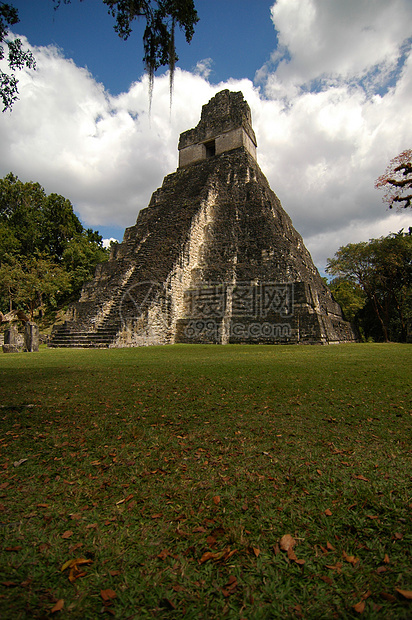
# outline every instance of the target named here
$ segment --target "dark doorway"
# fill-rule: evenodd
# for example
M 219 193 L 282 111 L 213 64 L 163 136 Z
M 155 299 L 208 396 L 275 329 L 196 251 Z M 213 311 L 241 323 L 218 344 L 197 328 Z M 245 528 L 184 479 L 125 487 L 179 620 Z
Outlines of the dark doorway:
M 215 156 L 216 152 L 215 140 L 213 140 L 205 144 L 206 152 L 206 158 L 210 158 L 214 156 Z

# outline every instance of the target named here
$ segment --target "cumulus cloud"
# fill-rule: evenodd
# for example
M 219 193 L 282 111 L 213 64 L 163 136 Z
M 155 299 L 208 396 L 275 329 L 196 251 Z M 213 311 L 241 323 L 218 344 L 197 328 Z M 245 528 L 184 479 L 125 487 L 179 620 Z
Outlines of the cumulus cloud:
M 55 47 L 32 48 L 39 66 L 36 72 L 22 71 L 20 75 L 20 98 L 12 112 L 0 115 L 0 177 L 11 171 L 22 179 L 39 181 L 48 192 L 56 192 L 69 197 L 85 225 L 96 228 L 113 225 L 132 226 L 140 209 L 146 207 L 154 190 L 161 185 L 163 177 L 177 168 L 179 133 L 197 125 L 203 104 L 222 88 L 242 91 L 252 110 L 253 122 L 258 142 L 258 162 L 321 270 L 341 245 L 387 234 L 412 224 L 410 213 L 388 213 L 373 183 L 392 157 L 412 145 L 412 56 L 407 38 L 412 8 L 406 0 L 385 1 L 375 0 L 372 5 L 364 0 L 298 0 L 278 0 L 271 9 L 280 45 L 269 63 L 259 70 L 254 84 L 248 79 L 212 84 L 208 81 L 211 59 L 200 60 L 192 73 L 176 69 L 172 109 L 170 109 L 168 74 L 155 79 L 152 109 L 149 117 L 147 77 L 138 80 L 125 92 L 113 97 L 86 69 L 78 67 Z
M 211 73 L 213 64 L 213 59 L 211 58 L 204 58 L 206 59 L 199 60 L 196 64 L 196 66 L 194 70 L 195 75 L 199 75 L 206 79 L 208 79 Z
M 267 78 L 266 89 L 273 96 L 281 95 L 290 98 L 301 88 L 310 89 L 328 88 L 344 83 L 360 83 L 376 90 L 385 87 L 394 76 L 406 47 L 410 49 L 410 25 L 412 18 L 412 6 L 409 0 L 375 0 L 371 2 L 364 0 L 327 1 L 315 0 L 277 0 L 271 11 L 273 21 L 278 33 L 279 46 L 272 55 L 270 64 L 262 69 L 260 75 Z

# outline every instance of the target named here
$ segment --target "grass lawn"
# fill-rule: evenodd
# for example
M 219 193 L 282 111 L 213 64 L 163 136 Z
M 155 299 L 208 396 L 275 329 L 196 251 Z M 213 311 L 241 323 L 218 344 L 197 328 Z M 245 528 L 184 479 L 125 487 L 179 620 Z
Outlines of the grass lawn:
M 359 344 L 334 346 L 178 346 L 109 350 L 42 350 L 38 353 L 0 355 L 1 428 L 0 443 L 0 618 L 38 618 L 172 618 L 199 619 L 370 618 L 412 618 L 412 494 L 411 387 L 412 345 Z

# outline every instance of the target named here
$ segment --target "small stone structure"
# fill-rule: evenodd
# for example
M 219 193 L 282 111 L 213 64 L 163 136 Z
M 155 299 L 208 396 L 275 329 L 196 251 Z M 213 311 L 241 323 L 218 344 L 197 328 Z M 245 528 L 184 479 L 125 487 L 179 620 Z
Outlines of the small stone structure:
M 15 324 L 11 323 L 4 333 L 4 344 L 2 345 L 2 349 L 4 353 L 17 353 L 23 351 L 23 337 L 19 334 L 17 326 Z
M 242 93 L 230 93 L 230 96 L 218 96 L 214 98 L 207 104 L 203 106 L 200 123 L 196 128 L 188 130 L 180 135 L 179 146 L 179 168 L 194 164 L 214 156 L 242 147 L 256 160 L 256 138 L 252 126 L 251 112 L 248 104 L 244 101 Z
M 64 325 L 54 327 L 49 346 L 130 346 L 177 343 L 319 343 L 323 344 L 354 341 L 355 335 L 319 274 L 302 240 L 256 162 L 256 139 L 252 127 L 250 108 L 241 94 L 223 90 L 203 107 L 200 121 L 197 127 L 181 134 L 179 144 L 179 166 L 176 172 L 165 177 L 162 187 L 153 193 L 149 206 L 140 212 L 135 225 L 125 231 L 123 242 L 114 247 L 109 261 L 97 267 L 94 279 L 83 287 L 80 300 L 69 307 Z
M 29 321 L 25 323 L 24 332 L 24 337 L 25 351 L 30 352 L 37 352 L 39 349 L 39 327 L 34 323 Z

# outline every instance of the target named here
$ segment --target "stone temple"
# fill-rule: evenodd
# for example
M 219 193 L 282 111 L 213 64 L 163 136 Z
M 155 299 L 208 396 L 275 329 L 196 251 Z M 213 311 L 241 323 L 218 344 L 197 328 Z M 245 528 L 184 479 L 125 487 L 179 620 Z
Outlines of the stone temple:
M 355 335 L 319 274 L 302 240 L 256 162 L 256 138 L 253 130 L 250 109 L 241 92 L 223 90 L 203 106 L 199 125 L 179 135 L 179 165 L 176 172 L 165 177 L 162 186 L 153 193 L 149 206 L 140 212 L 135 225 L 125 230 L 123 242 L 113 248 L 109 261 L 98 266 L 93 280 L 84 285 L 79 301 L 69 307 L 63 324 L 54 327 L 49 346 L 132 346 L 180 343 L 248 343 L 285 344 L 289 343 L 328 344 L 355 340 Z

